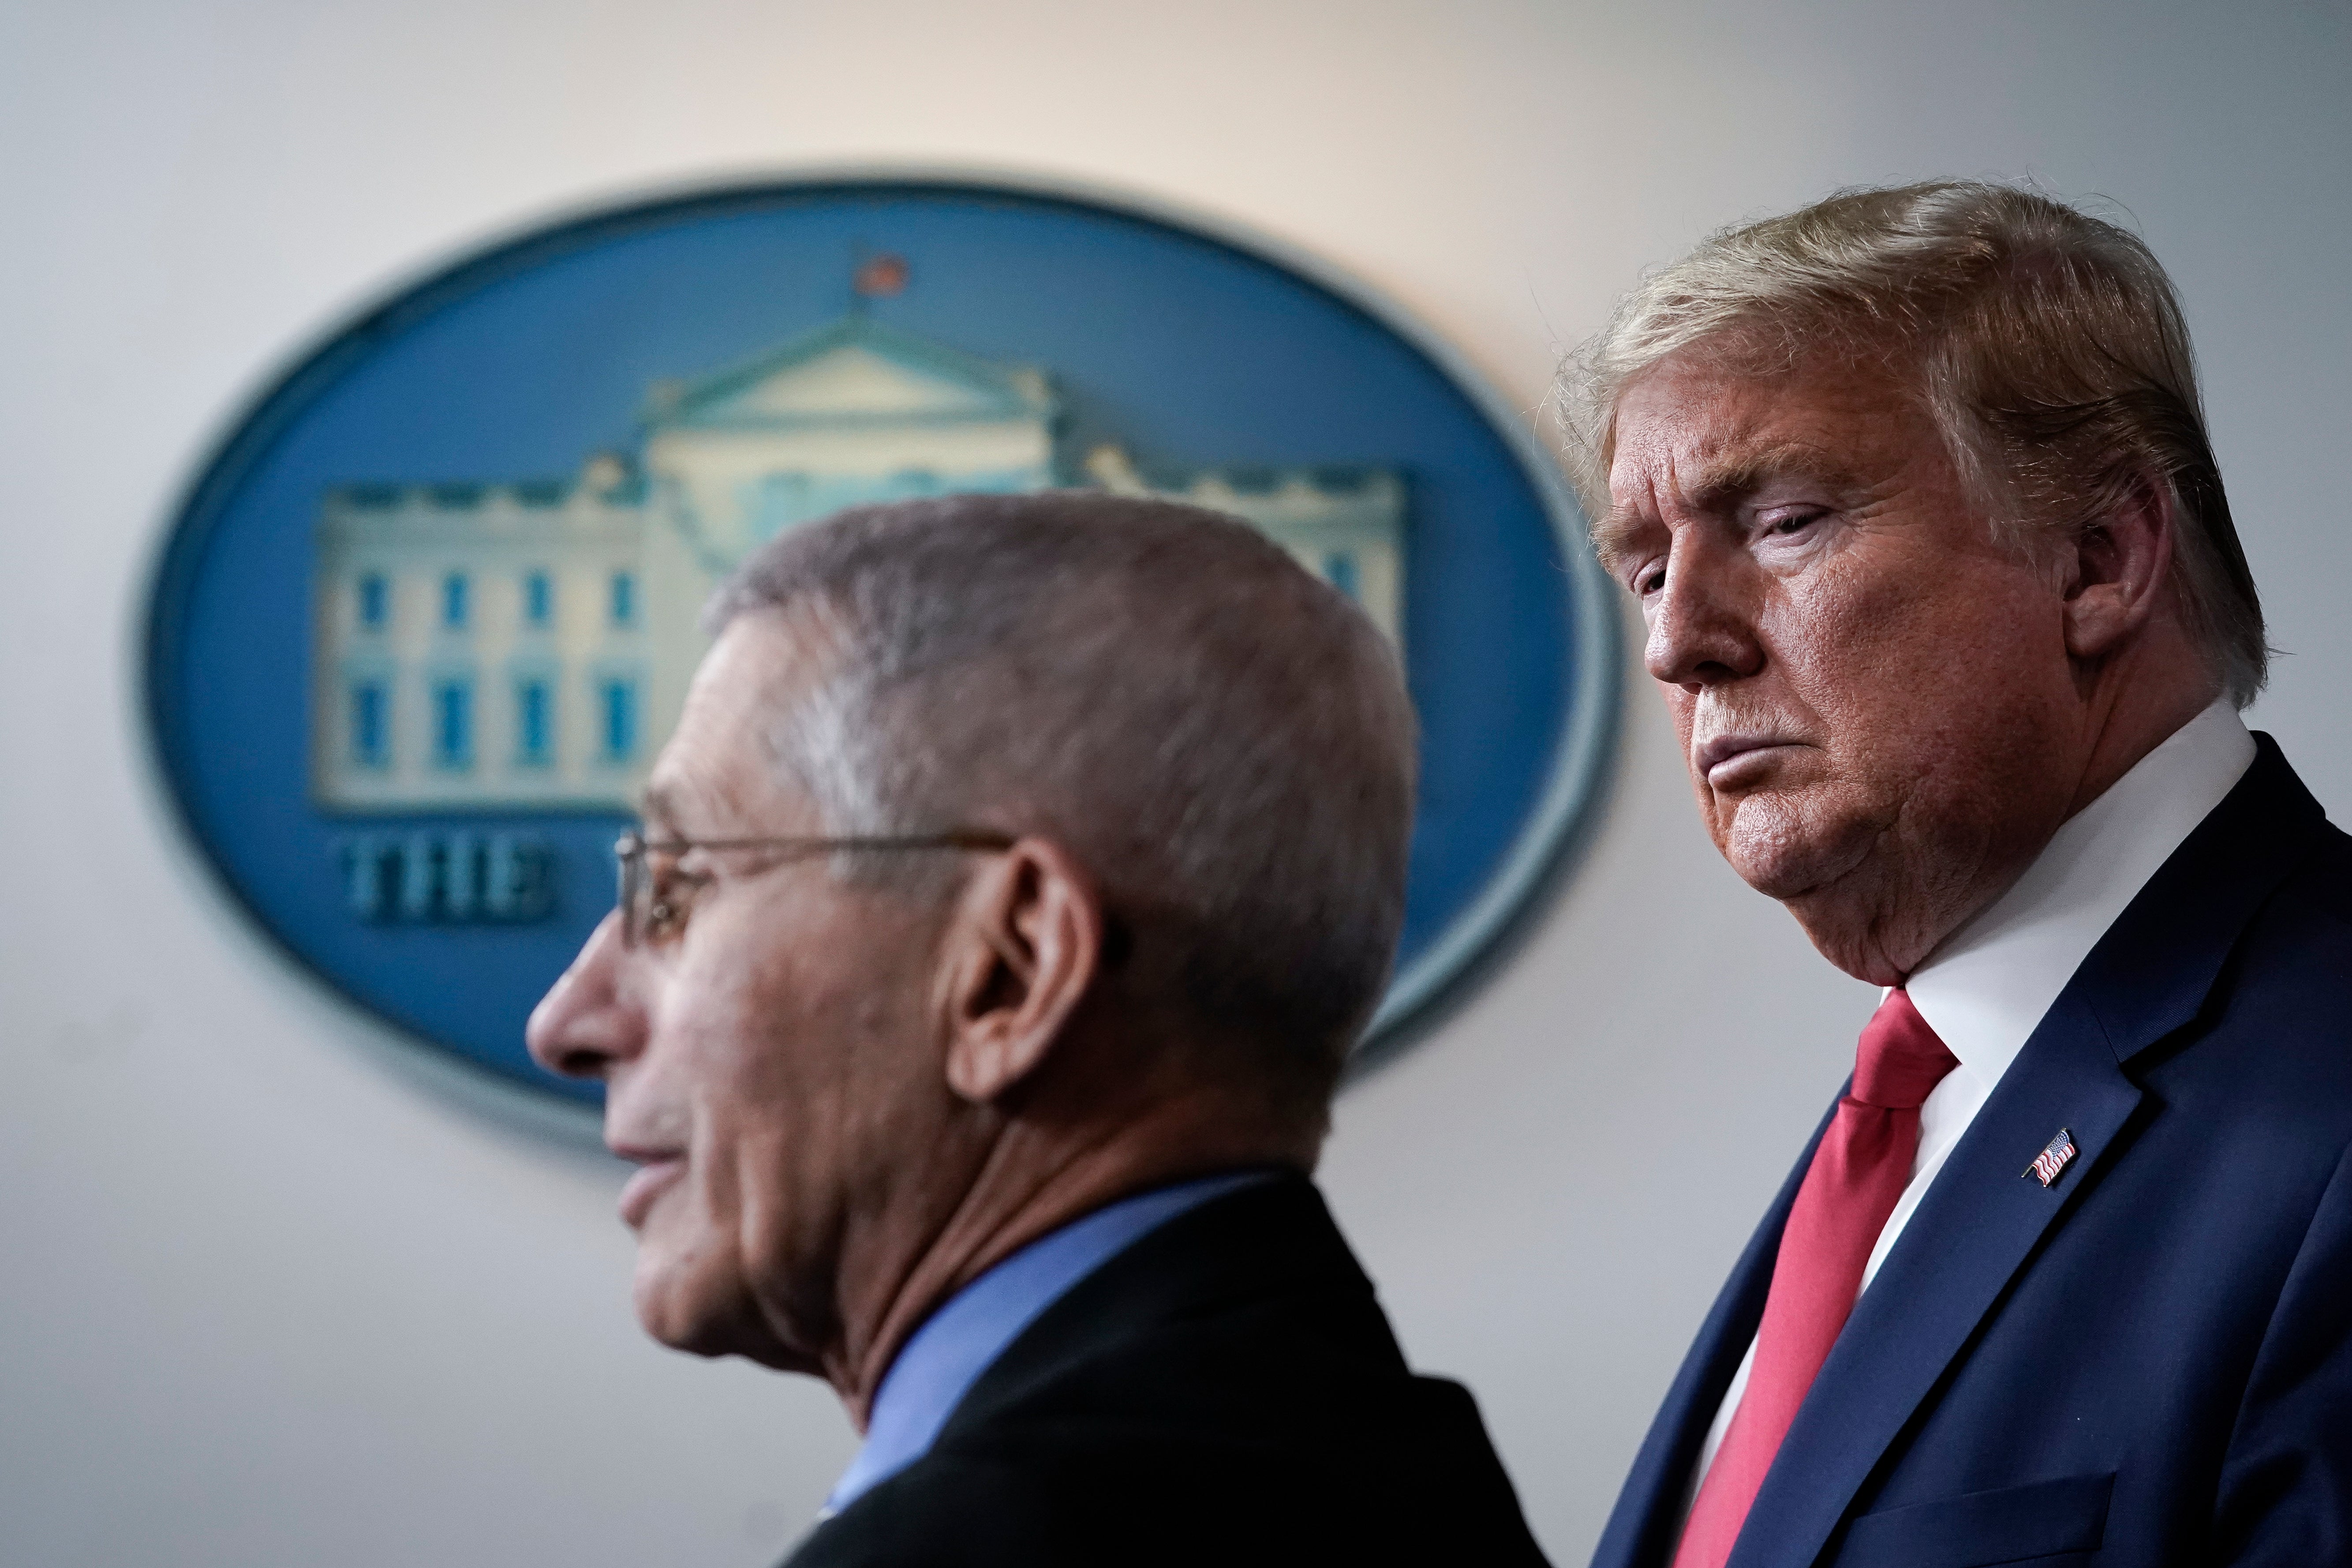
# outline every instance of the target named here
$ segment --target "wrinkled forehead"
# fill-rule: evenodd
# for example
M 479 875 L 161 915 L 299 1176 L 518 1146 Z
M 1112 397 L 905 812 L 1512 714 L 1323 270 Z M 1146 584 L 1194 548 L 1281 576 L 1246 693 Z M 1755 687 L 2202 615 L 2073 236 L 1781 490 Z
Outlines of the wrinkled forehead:
M 1737 368 L 1707 361 L 1686 361 L 1678 356 L 1642 373 L 1621 390 L 1612 417 L 1611 469 L 1612 479 L 1637 474 L 1664 463 L 1685 467 L 1699 462 L 1717 462 L 1756 443 L 1759 430 L 1774 423 L 1789 388 L 1789 376 L 1742 374 Z
M 1690 510 L 1718 510 L 1779 479 L 1845 486 L 1869 483 L 1882 472 L 1903 468 L 1923 452 L 1941 453 L 1941 440 L 1910 382 L 1883 363 L 1825 355 L 1796 364 L 1760 367 L 1746 357 L 1692 349 L 1670 356 L 1629 380 L 1615 403 L 1610 447 L 1609 509 L 1594 533 L 1602 549 L 1667 500 Z

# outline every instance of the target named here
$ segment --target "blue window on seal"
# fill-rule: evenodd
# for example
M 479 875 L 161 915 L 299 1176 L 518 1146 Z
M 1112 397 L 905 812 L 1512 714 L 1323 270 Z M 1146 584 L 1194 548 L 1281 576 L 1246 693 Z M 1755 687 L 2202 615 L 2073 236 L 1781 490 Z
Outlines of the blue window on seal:
M 614 626 L 629 626 L 635 625 L 636 615 L 635 574 L 623 571 L 613 574 L 610 584 L 610 617 Z
M 533 678 L 519 682 L 516 694 L 517 752 L 519 760 L 526 765 L 543 765 L 551 759 L 551 689 L 547 680 Z
M 467 625 L 469 611 L 469 581 L 465 574 L 453 572 L 444 577 L 442 598 L 442 622 L 446 628 L 461 630 Z
M 532 571 L 525 576 L 523 587 L 524 618 L 526 625 L 533 628 L 545 628 L 551 624 L 552 613 L 552 585 L 549 574 L 544 571 Z
M 371 680 L 353 683 L 350 691 L 350 732 L 352 761 L 362 767 L 383 768 L 390 761 L 389 731 L 389 706 L 386 690 L 381 682 Z
M 608 762 L 625 762 L 635 755 L 637 741 L 637 710 L 635 687 L 633 681 L 615 679 L 604 682 L 602 694 L 604 753 Z
M 456 679 L 436 684 L 434 695 L 435 762 L 443 768 L 455 769 L 469 766 L 473 757 L 473 692 L 470 681 Z
M 373 630 L 383 628 L 389 618 L 389 589 L 385 577 L 380 573 L 368 573 L 360 578 L 358 585 L 358 621 L 362 627 Z

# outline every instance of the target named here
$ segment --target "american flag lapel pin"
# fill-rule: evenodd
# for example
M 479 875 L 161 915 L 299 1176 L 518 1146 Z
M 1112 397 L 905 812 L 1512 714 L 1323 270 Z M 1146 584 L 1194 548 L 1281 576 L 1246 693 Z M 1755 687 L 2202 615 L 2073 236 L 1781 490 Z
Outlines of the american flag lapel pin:
M 2062 1128 L 2025 1171 L 2021 1175 L 2037 1178 L 2044 1188 L 2052 1186 L 2067 1165 L 2076 1155 L 2077 1150 L 2068 1129 Z

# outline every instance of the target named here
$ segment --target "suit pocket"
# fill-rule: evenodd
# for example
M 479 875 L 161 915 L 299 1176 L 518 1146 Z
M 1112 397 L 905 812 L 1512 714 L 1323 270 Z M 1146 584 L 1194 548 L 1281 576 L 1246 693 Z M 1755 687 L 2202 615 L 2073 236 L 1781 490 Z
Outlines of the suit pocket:
M 1869 1513 L 1853 1521 L 1835 1561 L 1839 1568 L 2059 1568 L 2084 1562 L 2101 1545 L 2115 1472 L 2031 1483 Z

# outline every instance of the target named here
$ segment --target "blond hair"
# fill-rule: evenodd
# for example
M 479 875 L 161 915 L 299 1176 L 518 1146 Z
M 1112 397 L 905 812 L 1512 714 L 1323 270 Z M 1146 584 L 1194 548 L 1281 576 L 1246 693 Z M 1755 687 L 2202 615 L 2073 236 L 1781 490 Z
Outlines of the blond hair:
M 2141 492 L 2160 496 L 2172 518 L 2177 601 L 2228 695 L 2242 709 L 2264 685 L 2268 658 L 2262 612 L 2208 437 L 2188 331 L 2169 278 L 2138 237 L 2035 191 L 1990 182 L 1935 181 L 1898 187 L 1849 189 L 1790 214 L 1722 230 L 1627 294 L 1602 331 L 1564 366 L 1559 401 L 1572 468 L 1594 517 L 1605 508 L 1617 402 L 1632 380 L 1673 353 L 1703 341 L 1766 374 L 1825 353 L 1881 363 L 1912 375 L 1971 496 L 2006 540 L 2025 549 L 2052 531 L 2081 532 Z

